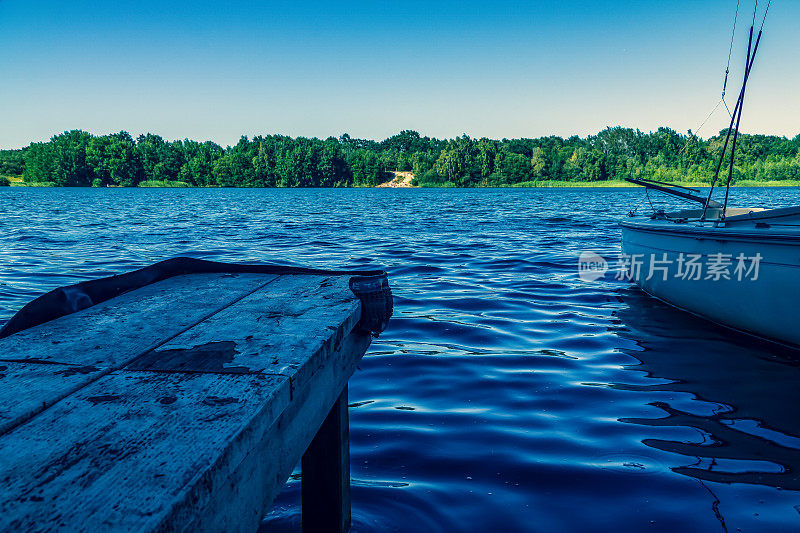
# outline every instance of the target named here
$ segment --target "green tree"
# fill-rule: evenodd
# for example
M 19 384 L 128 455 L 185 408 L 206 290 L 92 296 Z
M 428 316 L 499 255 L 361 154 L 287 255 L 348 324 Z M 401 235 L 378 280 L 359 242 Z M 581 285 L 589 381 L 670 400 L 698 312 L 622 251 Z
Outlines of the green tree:
M 51 180 L 60 186 L 88 186 L 90 182 L 90 176 L 91 170 L 86 160 L 86 150 L 92 137 L 89 133 L 78 130 L 72 130 L 53 137 L 50 142 L 51 148 L 50 154 L 53 158 Z
M 27 149 L 25 154 L 24 181 L 32 183 L 47 182 L 54 181 L 55 171 L 56 173 L 54 151 L 51 143 L 32 143 Z
M 127 187 L 137 185 L 144 175 L 144 170 L 133 139 L 126 131 L 110 135 L 92 138 L 86 150 L 86 159 L 92 170 L 92 176 L 101 180 L 102 185 L 111 185 Z

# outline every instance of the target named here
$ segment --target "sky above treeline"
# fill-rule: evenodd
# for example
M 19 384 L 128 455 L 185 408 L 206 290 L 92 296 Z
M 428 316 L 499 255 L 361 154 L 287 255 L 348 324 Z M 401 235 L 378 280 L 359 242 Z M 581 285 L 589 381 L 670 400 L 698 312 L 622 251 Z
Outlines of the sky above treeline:
M 83 129 L 99 135 L 124 130 L 134 135 L 149 131 L 170 139 L 212 140 L 224 145 L 236 143 L 240 135 L 279 134 L 325 138 L 348 132 L 352 137 L 382 139 L 406 128 L 443 139 L 461 135 L 496 138 L 587 135 L 617 124 L 649 131 L 665 125 L 684 133 L 696 129 L 719 100 L 737 0 L 609 1 L 433 1 L 265 2 L 149 1 L 125 2 L 0 0 L 0 148 L 18 148 L 69 129 Z M 774 0 L 771 5 L 742 120 L 742 131 L 794 136 L 800 133 L 800 31 L 800 1 Z M 741 0 L 727 99 L 732 109 L 741 79 L 753 3 Z M 727 115 L 722 105 L 699 133 L 705 138 L 727 126 Z

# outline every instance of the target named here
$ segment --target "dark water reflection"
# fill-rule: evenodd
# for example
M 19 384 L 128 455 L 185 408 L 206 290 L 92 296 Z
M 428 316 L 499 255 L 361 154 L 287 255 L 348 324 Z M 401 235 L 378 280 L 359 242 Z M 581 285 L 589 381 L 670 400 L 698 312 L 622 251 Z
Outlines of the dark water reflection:
M 695 402 L 681 405 L 661 401 L 651 403 L 666 415 L 658 418 L 622 418 L 624 422 L 657 427 L 694 427 L 702 437 L 698 440 L 686 442 L 660 439 L 644 439 L 643 443 L 654 448 L 684 455 L 693 460 L 684 466 L 674 467 L 673 471 L 705 481 L 755 484 L 800 491 L 800 357 L 800 353 L 752 340 L 748 337 L 697 320 L 660 302 L 648 298 L 637 291 L 626 291 L 622 299 L 627 305 L 615 313 L 621 324 L 618 334 L 635 342 L 638 348 L 624 350 L 641 362 L 635 368 L 645 371 L 649 377 L 666 382 L 640 387 L 618 386 L 643 391 L 669 391 L 690 393 Z
M 640 190 L 84 190 L 3 188 L 0 197 L 0 321 L 41 291 L 80 280 L 127 270 L 179 254 L 226 261 L 268 261 L 323 266 L 385 266 L 391 273 L 397 312 L 386 332 L 374 344 L 350 383 L 354 531 L 778 531 L 800 528 L 798 355 L 726 331 L 673 310 L 610 276 L 589 284 L 577 278 L 577 256 L 587 249 L 608 257 L 619 252 L 618 219 L 645 199 Z M 299 523 L 300 483 L 295 475 L 264 522 L 265 530 L 296 531 Z M 800 190 L 739 190 L 733 191 L 734 204 L 800 204 Z

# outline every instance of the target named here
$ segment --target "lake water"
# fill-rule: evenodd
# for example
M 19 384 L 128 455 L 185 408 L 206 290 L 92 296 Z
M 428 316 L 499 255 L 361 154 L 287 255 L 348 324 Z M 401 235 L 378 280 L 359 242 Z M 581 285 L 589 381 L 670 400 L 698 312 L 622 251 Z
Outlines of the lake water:
M 617 221 L 635 206 L 648 206 L 643 191 L 634 189 L 550 189 L 456 190 L 362 189 L 353 190 L 75 189 L 0 188 L 0 324 L 40 292 L 82 280 L 122 272 L 180 254 L 222 261 L 290 262 L 319 267 L 385 267 L 391 275 L 397 310 L 388 329 L 374 343 L 350 382 L 353 531 L 658 531 L 776 531 L 800 529 L 800 355 L 732 333 L 667 307 L 610 274 L 592 283 L 578 278 L 577 256 L 587 250 L 611 258 L 620 251 Z M 296 531 L 300 522 L 300 483 L 295 474 L 265 521 L 265 530 Z M 800 189 L 735 189 L 734 204 L 779 205 L 800 204 Z

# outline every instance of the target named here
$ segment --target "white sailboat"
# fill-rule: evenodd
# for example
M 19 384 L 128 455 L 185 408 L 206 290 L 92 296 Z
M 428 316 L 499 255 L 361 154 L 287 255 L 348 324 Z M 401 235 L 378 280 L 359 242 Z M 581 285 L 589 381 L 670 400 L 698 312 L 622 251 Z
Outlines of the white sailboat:
M 727 209 L 724 222 L 719 222 L 719 218 L 702 220 L 703 209 L 664 213 L 654 219 L 622 221 L 622 249 L 631 279 L 649 294 L 675 306 L 720 324 L 779 342 L 800 347 L 800 206 L 778 209 Z
M 651 180 L 628 180 L 645 187 L 699 203 L 701 208 L 669 212 L 658 211 L 647 217 L 632 217 L 621 223 L 623 259 L 630 279 L 651 295 L 677 307 L 722 325 L 795 347 L 800 346 L 800 206 L 773 209 L 728 207 L 728 192 L 733 171 L 733 159 L 747 82 L 761 38 L 761 29 L 754 41 L 754 24 L 750 31 L 744 79 L 709 195 L 701 198 L 698 191 Z M 724 203 L 714 202 L 711 197 L 723 163 L 729 156 L 728 177 Z

